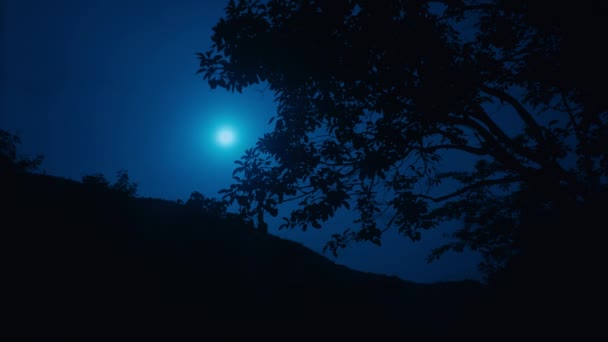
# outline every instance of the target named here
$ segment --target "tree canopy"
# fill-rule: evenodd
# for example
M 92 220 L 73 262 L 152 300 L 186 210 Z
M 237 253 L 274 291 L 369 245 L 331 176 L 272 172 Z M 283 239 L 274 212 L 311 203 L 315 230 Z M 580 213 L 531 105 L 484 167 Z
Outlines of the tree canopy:
M 434 250 L 431 260 L 450 250 L 474 249 L 482 253 L 488 271 L 497 268 L 520 250 L 531 217 L 569 208 L 588 207 L 605 199 L 608 170 L 608 99 L 605 85 L 607 52 L 601 45 L 603 20 L 597 13 L 605 13 L 605 3 L 592 1 L 542 3 L 535 1 L 470 0 L 408 1 L 331 0 L 271 0 L 264 2 L 243 0 L 228 2 L 225 15 L 215 26 L 210 49 L 200 54 L 200 72 L 211 87 L 237 91 L 264 82 L 276 96 L 278 110 L 271 122 L 275 130 L 266 134 L 235 163 L 234 184 L 224 191 L 227 200 L 238 203 L 244 215 L 254 218 L 265 228 L 264 213 L 277 216 L 280 204 L 294 200 L 299 206 L 285 217 L 283 228 L 318 228 L 341 208 L 359 212 L 353 226 L 332 238 L 327 246 L 335 253 L 353 241 L 370 241 L 380 245 L 382 233 L 392 228 L 415 241 L 421 238 L 423 231 L 449 220 L 458 226 L 448 243 Z

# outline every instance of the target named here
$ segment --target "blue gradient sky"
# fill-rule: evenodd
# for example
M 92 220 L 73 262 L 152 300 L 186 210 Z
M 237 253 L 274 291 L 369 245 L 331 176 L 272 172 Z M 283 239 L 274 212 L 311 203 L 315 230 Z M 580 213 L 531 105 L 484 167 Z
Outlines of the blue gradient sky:
M 274 96 L 261 85 L 233 94 L 220 89 L 212 90 L 200 76 L 194 75 L 199 65 L 194 53 L 204 51 L 210 46 L 211 29 L 222 15 L 226 1 L 159 0 L 2 0 L 0 12 L 0 127 L 18 134 L 23 140 L 22 151 L 31 155 L 40 153 L 45 156 L 42 168 L 49 174 L 80 180 L 83 175 L 100 172 L 112 179 L 116 171 L 126 168 L 132 180 L 139 184 L 139 196 L 186 200 L 192 191 L 199 191 L 209 197 L 219 197 L 218 191 L 229 186 L 235 160 L 265 132 L 269 130 L 268 121 L 275 111 Z M 369 244 L 356 245 L 346 250 L 336 259 L 327 254 L 332 260 L 358 270 L 395 275 L 407 280 L 423 282 L 480 278 L 476 268 L 478 257 L 474 254 L 447 254 L 438 262 L 427 264 L 425 259 L 431 248 L 437 246 L 448 226 L 423 235 L 423 241 L 414 243 L 389 231 L 380 248 Z M 342 213 L 318 231 L 280 231 L 270 223 L 270 233 L 298 241 L 320 253 L 330 234 L 343 231 L 350 223 L 349 213 Z M 218 145 L 216 138 L 217 129 L 227 125 L 235 129 L 237 141 L 229 147 Z

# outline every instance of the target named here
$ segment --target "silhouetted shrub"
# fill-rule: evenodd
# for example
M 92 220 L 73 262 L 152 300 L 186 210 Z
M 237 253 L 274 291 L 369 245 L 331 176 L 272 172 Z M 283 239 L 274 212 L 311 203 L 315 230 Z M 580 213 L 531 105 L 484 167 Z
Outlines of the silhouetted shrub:
M 111 189 L 116 192 L 123 194 L 129 197 L 134 197 L 137 192 L 137 184 L 135 183 L 129 182 L 129 178 L 127 170 L 119 170 L 117 173 L 117 178 L 116 182 L 112 185 Z
M 190 198 L 186 201 L 185 206 L 189 208 L 203 213 L 212 217 L 216 217 L 221 218 L 225 217 L 227 211 L 228 203 L 225 201 L 218 200 L 214 198 L 208 198 L 199 192 L 194 190 L 190 196 Z
M 230 227 L 244 227 L 248 229 L 253 230 L 254 228 L 253 221 L 249 218 L 247 216 L 235 213 L 229 213 L 231 212 L 227 213 L 224 219 L 225 225 L 225 226 Z
M 21 172 L 32 172 L 37 170 L 42 162 L 43 156 L 41 155 L 31 158 L 20 156 L 17 152 L 17 147 L 21 142 L 20 138 L 16 135 L 4 130 L 0 129 L 0 169 L 5 170 L 9 170 Z
M 128 171 L 124 170 L 119 170 L 116 177 L 117 181 L 112 185 L 102 173 L 98 173 L 82 176 L 82 183 L 90 189 L 97 191 L 109 191 L 129 197 L 135 197 L 137 190 L 137 184 L 129 181 Z
M 95 174 L 86 175 L 82 177 L 82 183 L 89 188 L 93 188 L 97 190 L 108 190 L 110 187 L 110 183 L 102 173 L 93 173 Z

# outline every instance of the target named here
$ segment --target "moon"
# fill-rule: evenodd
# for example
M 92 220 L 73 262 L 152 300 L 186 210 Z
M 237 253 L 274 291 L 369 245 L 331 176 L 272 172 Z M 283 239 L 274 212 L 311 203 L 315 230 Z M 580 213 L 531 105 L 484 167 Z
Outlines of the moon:
M 234 130 L 232 128 L 228 127 L 223 127 L 218 130 L 216 136 L 216 141 L 217 141 L 219 145 L 226 147 L 230 146 L 234 144 L 236 139 L 236 134 Z

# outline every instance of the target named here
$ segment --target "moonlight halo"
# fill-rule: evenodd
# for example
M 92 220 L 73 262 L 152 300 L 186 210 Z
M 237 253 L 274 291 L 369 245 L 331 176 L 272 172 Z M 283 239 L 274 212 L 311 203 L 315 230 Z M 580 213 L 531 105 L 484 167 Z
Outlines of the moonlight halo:
M 234 130 L 230 127 L 223 127 L 219 129 L 218 130 L 216 134 L 216 140 L 219 145 L 227 147 L 233 145 L 235 142 L 236 138 L 236 134 Z

